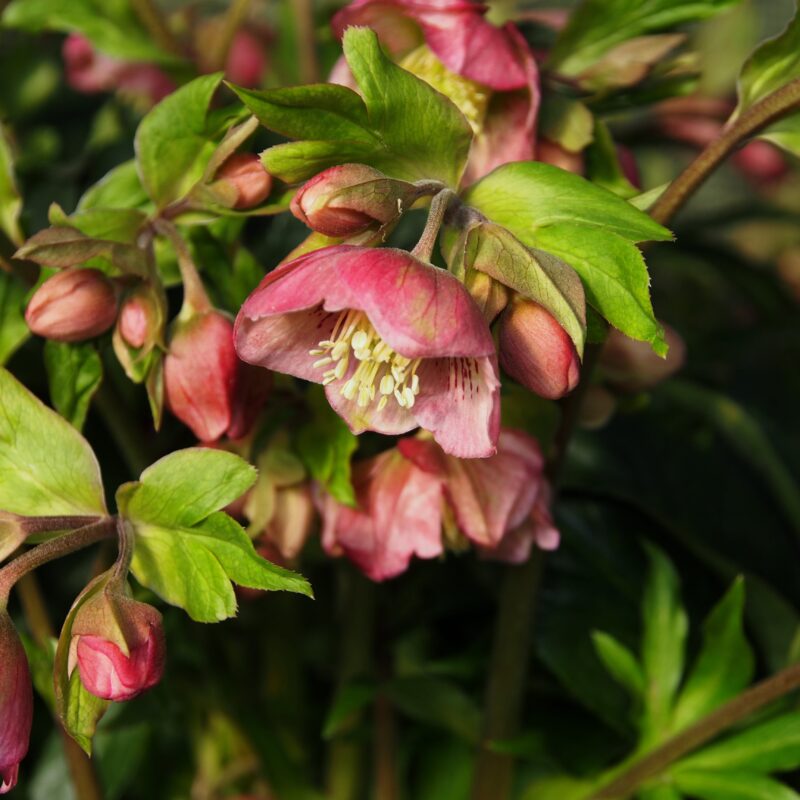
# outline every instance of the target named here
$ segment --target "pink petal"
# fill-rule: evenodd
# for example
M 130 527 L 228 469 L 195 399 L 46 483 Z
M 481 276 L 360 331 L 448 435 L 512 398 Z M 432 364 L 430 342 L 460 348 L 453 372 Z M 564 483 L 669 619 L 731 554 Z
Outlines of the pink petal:
M 399 406 L 392 397 L 381 411 L 377 412 L 377 402 L 373 402 L 367 408 L 360 408 L 355 400 L 347 400 L 341 393 L 341 388 L 353 371 L 352 364 L 350 371 L 341 381 L 336 381 L 325 387 L 326 396 L 331 406 L 347 423 L 353 433 L 359 434 L 367 430 L 373 431 L 387 435 L 396 435 L 405 433 L 417 427 L 418 424 L 413 413 L 407 409 Z
M 423 362 L 419 368 L 420 390 L 413 412 L 421 426 L 433 434 L 435 439 L 445 452 L 461 458 L 484 458 L 495 454 L 499 432 L 500 412 L 499 383 L 495 356 L 472 359 L 433 359 Z

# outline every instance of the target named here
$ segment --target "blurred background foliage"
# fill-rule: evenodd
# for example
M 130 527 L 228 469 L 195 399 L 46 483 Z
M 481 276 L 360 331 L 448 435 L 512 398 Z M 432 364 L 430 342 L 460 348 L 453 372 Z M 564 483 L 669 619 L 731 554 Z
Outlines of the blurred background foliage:
M 562 547 L 547 559 L 535 622 L 535 660 L 529 671 L 523 734 L 498 746 L 520 755 L 519 798 L 566 800 L 579 782 L 629 754 L 641 737 L 641 700 L 603 665 L 597 631 L 637 654 L 644 636 L 666 636 L 669 622 L 644 601 L 655 580 L 674 581 L 667 603 L 686 610 L 686 663 L 692 665 L 703 647 L 703 621 L 727 591 L 741 594 L 744 634 L 729 655 L 741 665 L 752 651 L 752 676 L 763 677 L 800 658 L 800 426 L 797 421 L 800 386 L 800 171 L 795 161 L 780 179 L 754 181 L 732 163 L 719 170 L 673 224 L 678 241 L 649 249 L 654 308 L 686 340 L 687 360 L 680 374 L 653 390 L 619 397 L 612 418 L 601 429 L 580 430 L 571 447 L 556 515 L 562 534 Z M 464 800 L 468 795 L 501 566 L 451 554 L 443 563 L 419 563 L 388 585 L 371 586 L 347 564 L 330 562 L 313 541 L 299 565 L 315 587 L 315 602 L 292 596 L 242 596 L 239 617 L 213 629 L 192 622 L 177 609 L 163 608 L 170 650 L 166 680 L 146 696 L 109 714 L 97 736 L 95 764 L 107 798 L 136 800 L 237 797 L 313 800 L 326 783 L 326 752 L 349 749 L 352 775 L 367 784 L 377 727 L 386 724 L 375 690 L 391 707 L 404 796 L 416 800 Z M 84 191 L 117 164 L 130 159 L 139 111 L 113 95 L 80 95 L 65 85 L 60 53 L 63 34 L 0 30 L 0 111 L 24 203 L 20 224 L 28 235 L 45 226 L 52 201 L 71 211 Z M 233 312 L 262 272 L 279 261 L 306 233 L 301 223 L 287 214 L 248 221 L 242 234 L 250 259 L 223 244 L 236 238 L 241 221 L 197 229 L 194 242 L 219 303 Z M 732 99 L 739 67 L 758 41 L 783 29 L 793 11 L 790 0 L 748 0 L 691 31 L 700 64 L 699 93 Z M 671 180 L 696 151 L 659 135 L 650 107 L 621 103 L 603 115 L 619 141 L 633 149 L 647 189 Z M 70 800 L 74 796 L 59 736 L 39 700 L 32 747 L 16 796 L 30 800 Z M 105 357 L 106 379 L 99 403 L 122 404 L 131 432 L 153 456 L 192 443 L 187 431 L 170 420 L 159 435 L 152 434 L 145 398 L 126 391 L 114 359 Z M 255 2 L 253 13 L 271 29 L 267 86 L 299 82 L 292 4 Z M 45 566 L 38 575 L 56 626 L 81 586 L 92 555 Z M 89 413 L 85 433 L 101 457 L 110 487 L 135 476 L 95 406 Z M 40 340 L 30 339 L 11 357 L 9 368 L 44 398 L 48 394 Z M 314 14 L 324 71 L 340 52 L 327 26 L 335 5 L 319 1 Z M 506 2 L 491 8 L 496 19 L 526 15 L 534 6 Z M 700 788 L 702 797 L 784 797 L 755 791 L 747 795 Z M 800 774 L 787 770 L 783 782 L 800 789 Z M 225 3 L 197 3 L 204 13 L 224 10 Z M 699 790 L 689 779 L 681 790 L 689 797 Z M 515 415 L 528 420 L 536 414 L 522 407 Z M 800 763 L 795 726 L 794 768 Z M 780 711 L 797 708 L 789 698 Z M 14 249 L 3 240 L 4 258 Z

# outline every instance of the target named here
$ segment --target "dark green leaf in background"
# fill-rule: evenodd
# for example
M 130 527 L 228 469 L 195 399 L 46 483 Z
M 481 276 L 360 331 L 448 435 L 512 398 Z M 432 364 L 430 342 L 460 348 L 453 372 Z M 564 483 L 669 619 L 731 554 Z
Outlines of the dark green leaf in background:
M 72 344 L 47 340 L 44 349 L 44 357 L 50 388 L 50 396 L 56 410 L 78 430 L 82 429 L 92 398 L 101 384 L 103 372 L 101 359 L 94 346 L 88 343 Z

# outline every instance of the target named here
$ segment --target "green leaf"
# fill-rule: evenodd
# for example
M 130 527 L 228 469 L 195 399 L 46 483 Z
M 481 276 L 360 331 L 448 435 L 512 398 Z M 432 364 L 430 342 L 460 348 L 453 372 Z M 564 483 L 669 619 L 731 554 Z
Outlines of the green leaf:
M 675 773 L 675 782 L 679 789 L 694 798 L 701 800 L 800 800 L 800 795 L 788 787 L 770 778 L 755 773 L 727 771 L 718 773 L 695 770 L 682 770 Z
M 255 552 L 252 542 L 243 529 L 227 514 L 216 512 L 192 527 L 170 526 L 145 522 L 135 522 L 135 548 L 131 569 L 137 580 L 169 603 L 183 608 L 193 620 L 204 622 L 217 622 L 236 614 L 236 601 L 230 581 L 252 589 L 293 591 L 311 596 L 311 590 L 305 579 L 262 558 Z
M 744 635 L 743 620 L 745 596 L 743 578 L 738 578 L 730 589 L 705 621 L 703 646 L 676 703 L 673 720 L 673 729 L 680 730 L 709 713 L 744 689 L 752 679 L 754 667 L 753 653 Z
M 313 479 L 317 481 L 337 500 L 345 505 L 356 506 L 356 500 L 351 478 L 351 459 L 358 446 L 358 439 L 336 413 L 330 408 L 321 390 L 316 387 L 311 387 L 308 394 L 314 418 L 298 430 L 296 437 L 296 446 L 297 452 Z
M 581 779 L 566 775 L 552 775 L 534 781 L 526 787 L 521 796 L 521 800 L 583 800 L 590 796 L 596 784 L 589 780 Z
M 78 430 L 82 429 L 92 397 L 101 384 L 103 372 L 101 359 L 94 346 L 88 343 L 70 344 L 48 340 L 44 347 L 44 358 L 49 382 L 51 399 L 57 411 Z
M 0 366 L 4 365 L 14 353 L 26 340 L 29 336 L 29 330 L 24 318 L 24 304 L 27 291 L 25 286 L 11 275 L 0 270 Z
M 646 682 L 643 729 L 643 741 L 650 742 L 660 740 L 668 733 L 668 726 L 674 698 L 683 673 L 685 644 L 688 625 L 686 613 L 681 604 L 679 578 L 672 564 L 662 552 L 649 544 L 647 550 L 650 566 L 642 604 L 643 626 L 642 661 Z
M 583 354 L 586 333 L 585 304 L 584 290 L 579 277 L 571 267 L 546 252 L 528 249 L 504 227 L 490 223 L 482 223 L 469 230 L 464 258 L 466 264 L 489 275 L 524 296 L 534 300 L 548 310 L 569 335 L 574 342 L 579 355 Z
M 577 100 L 553 93 L 548 93 L 543 98 L 539 114 L 538 135 L 558 144 L 567 151 L 574 153 L 582 152 L 594 139 L 594 117 L 585 104 Z
M 529 244 L 556 256 L 571 266 L 582 279 L 588 303 L 615 327 L 631 338 L 649 342 L 658 355 L 665 356 L 668 349 L 662 327 L 656 319 L 651 304 L 649 288 L 650 279 L 644 259 L 638 248 L 620 236 L 587 226 L 565 223 L 542 228 L 529 238 Z
M 142 186 L 141 180 L 139 176 L 136 161 L 132 159 L 113 168 L 99 181 L 84 192 L 79 201 L 76 210 L 80 212 L 96 208 L 114 208 L 118 209 L 135 208 L 142 208 L 148 204 L 148 197 Z
M 440 727 L 470 742 L 478 742 L 481 715 L 479 709 L 468 695 L 452 683 L 440 679 L 424 677 L 411 677 L 394 680 L 384 685 L 382 689 L 388 696 L 397 710 L 413 719 Z
M 23 515 L 104 515 L 106 511 L 99 465 L 87 441 L 65 420 L 42 403 L 5 370 L 0 370 L 0 509 Z
M 19 217 L 22 207 L 22 203 L 16 183 L 14 172 L 12 149 L 4 126 L 0 123 L 0 228 L 14 245 L 20 245 L 24 238 L 19 223 Z
M 603 121 L 597 120 L 594 127 L 594 140 L 586 152 L 586 160 L 587 176 L 593 183 L 602 187 L 627 200 L 639 194 L 639 189 L 632 185 L 624 174 L 619 161 L 616 147 L 607 125 Z
M 324 724 L 322 736 L 326 739 L 333 738 L 348 728 L 357 713 L 363 709 L 374 700 L 376 688 L 373 684 L 361 682 L 352 682 L 344 685 L 336 693 L 332 704 L 329 710 Z
M 676 788 L 668 784 L 662 784 L 644 788 L 639 790 L 636 796 L 638 800 L 682 800 L 682 796 Z
M 117 499 L 121 512 L 135 522 L 145 522 L 168 526 L 192 526 L 235 500 L 252 486 L 256 478 L 256 470 L 237 455 L 222 450 L 196 447 L 172 452 L 143 471 L 138 482 L 121 487 Z
M 156 205 L 161 208 L 185 196 L 196 182 L 201 179 L 206 165 L 215 148 L 213 138 L 207 129 L 207 117 L 210 104 L 222 78 L 221 72 L 199 77 L 169 95 L 151 110 L 141 121 L 135 136 L 136 157 L 142 185 Z
M 100 50 L 116 58 L 163 63 L 172 63 L 176 61 L 176 57 L 163 51 L 153 43 L 151 37 L 142 26 L 130 3 L 125 0 L 11 0 L 2 17 L 3 26 L 22 28 L 29 31 L 55 30 L 82 33 Z
M 132 244 L 136 242 L 140 231 L 147 218 L 143 212 L 137 209 L 119 208 L 90 208 L 67 215 L 58 205 L 54 204 L 49 209 L 49 220 L 51 225 L 72 227 L 93 239 L 107 240 L 125 244 Z
M 469 188 L 464 200 L 495 222 L 509 229 L 526 244 L 530 244 L 530 237 L 541 228 L 558 224 L 568 224 L 593 227 L 609 233 L 614 233 L 632 242 L 649 240 L 666 241 L 673 237 L 670 232 L 621 198 L 575 174 L 541 162 L 515 162 L 501 166 Z
M 756 724 L 741 732 L 730 735 L 724 739 L 701 750 L 680 761 L 673 769 L 676 773 L 683 770 L 723 771 L 743 771 L 767 774 L 773 772 L 787 772 L 800 768 L 800 711 L 787 713 L 770 720 Z
M 562 31 L 550 55 L 550 65 L 563 75 L 579 75 L 615 46 L 640 35 L 657 32 L 709 18 L 735 4 L 739 0 L 585 0 L 572 14 L 568 24 Z
M 23 632 L 19 632 L 20 638 L 25 650 L 30 670 L 33 685 L 52 713 L 55 713 L 55 701 L 53 681 L 54 664 L 57 642 L 56 638 L 50 638 L 42 645 L 32 639 Z
M 275 146 L 265 151 L 262 158 L 268 170 L 289 183 L 304 180 L 332 165 L 353 162 L 368 164 L 396 178 L 411 179 L 439 179 L 454 187 L 458 184 L 466 162 L 472 135 L 469 124 L 453 103 L 426 83 L 393 63 L 383 54 L 375 32 L 365 28 L 350 28 L 344 35 L 344 53 L 362 95 L 335 85 L 316 85 L 257 92 L 234 87 L 242 102 L 268 128 L 298 141 Z
M 615 638 L 601 631 L 596 631 L 591 634 L 596 653 L 614 679 L 628 690 L 634 698 L 641 698 L 645 691 L 645 677 L 636 656 L 626 647 Z

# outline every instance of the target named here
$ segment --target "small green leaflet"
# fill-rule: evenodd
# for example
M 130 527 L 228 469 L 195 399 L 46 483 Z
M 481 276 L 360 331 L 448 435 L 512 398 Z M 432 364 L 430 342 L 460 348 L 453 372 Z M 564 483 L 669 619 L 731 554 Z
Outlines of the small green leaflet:
M 27 290 L 23 283 L 0 269 L 0 366 L 4 365 L 13 354 L 25 341 L 29 336 L 29 330 L 24 318 L 24 302 Z
M 391 62 L 383 53 L 375 33 L 367 28 L 349 28 L 344 35 L 344 53 L 362 96 L 342 86 L 327 84 L 296 87 L 260 92 L 233 87 L 242 101 L 264 126 L 296 141 L 275 146 L 264 152 L 261 159 L 271 173 L 288 182 L 302 181 L 330 166 L 354 162 L 368 164 L 393 177 L 409 180 L 437 179 L 456 187 L 466 164 L 472 133 L 469 124 L 453 103 L 426 83 Z
M 647 240 L 664 241 L 672 239 L 670 232 L 620 197 L 573 174 L 540 162 L 519 162 L 501 166 L 467 190 L 465 201 L 475 207 L 493 221 L 507 228 L 526 245 L 552 254 L 570 265 L 582 278 L 588 303 L 596 309 L 613 325 L 632 338 L 650 342 L 658 355 L 665 355 L 667 348 L 662 329 L 653 313 L 649 291 L 649 277 L 643 257 L 633 243 Z
M 5 369 L 0 370 L 0 509 L 14 513 L 28 515 L 34 512 L 38 515 L 104 515 L 106 511 L 99 465 L 87 441 L 64 419 L 47 407 L 24 387 Z
M 19 225 L 19 217 L 22 207 L 22 203 L 16 183 L 13 164 L 12 149 L 5 129 L 0 123 L 0 228 L 14 245 L 20 245 L 24 237 Z
M 92 398 L 101 384 L 103 372 L 101 359 L 94 346 L 88 343 L 71 344 L 47 340 L 44 349 L 44 359 L 49 382 L 51 399 L 55 408 L 78 430 L 82 429 Z
M 311 595 L 311 590 L 304 578 L 260 558 L 243 529 L 228 515 L 218 511 L 251 487 L 256 477 L 255 469 L 233 453 L 205 448 L 190 448 L 167 455 L 143 472 L 139 482 L 123 485 L 117 493 L 119 510 L 135 525 L 135 544 L 132 571 L 139 582 L 151 589 L 168 602 L 182 608 L 196 621 L 215 622 L 236 615 L 236 601 L 231 582 L 255 589 L 292 591 Z

